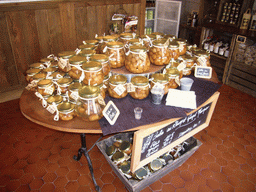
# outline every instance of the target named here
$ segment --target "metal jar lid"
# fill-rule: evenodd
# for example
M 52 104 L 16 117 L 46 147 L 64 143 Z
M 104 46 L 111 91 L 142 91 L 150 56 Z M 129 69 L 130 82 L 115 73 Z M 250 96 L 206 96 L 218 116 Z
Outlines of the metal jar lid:
M 29 68 L 33 68 L 42 69 L 44 65 L 41 63 L 34 63 L 30 65 L 29 64 Z
M 43 63 L 48 62 L 52 62 L 53 60 L 53 58 L 43 58 L 39 61 Z
M 150 162 L 149 166 L 152 171 L 156 171 L 162 168 L 163 164 L 161 160 L 157 159 L 153 160 L 152 162 Z
M 87 59 L 87 58 L 83 56 L 77 55 L 72 57 L 69 59 L 70 64 L 75 65 L 81 65 L 88 60 Z
M 79 49 L 84 50 L 91 50 L 95 49 L 95 45 L 91 44 L 85 44 L 78 46 Z
M 153 45 L 158 46 L 164 46 L 166 43 L 166 39 L 161 39 L 159 40 L 155 40 L 151 43 L 153 43 Z
M 113 42 L 109 42 L 107 43 L 107 47 L 114 48 L 120 48 L 124 46 L 125 45 L 121 42 L 117 41 L 111 41 Z
M 42 69 L 35 68 L 31 68 L 27 70 L 26 73 L 27 75 L 31 76 L 36 74 L 42 71 L 40 70 Z
M 60 104 L 63 100 L 63 97 L 60 95 L 53 95 L 55 96 L 51 96 L 47 99 L 47 103 L 52 104 L 54 101 L 56 104 Z
M 49 67 L 41 70 L 43 71 L 41 72 L 49 73 L 53 73 L 57 71 L 57 68 L 53 67 Z
M 100 40 L 94 39 L 92 40 L 85 40 L 86 45 L 87 44 L 94 45 L 98 45 L 99 41 Z
M 174 40 L 180 44 L 186 44 L 187 42 L 187 40 L 186 39 L 178 38 Z
M 195 59 L 196 58 L 188 55 L 184 55 L 180 57 L 182 58 L 187 62 L 193 62 Z
M 103 63 L 101 62 L 107 62 L 109 60 L 109 56 L 108 56 L 105 54 L 94 54 L 96 55 L 92 55 L 90 58 L 91 61 L 95 61 Z
M 168 76 L 165 74 L 160 73 L 156 73 L 152 75 L 152 80 L 153 82 L 162 83 L 167 83 L 168 81 Z
M 141 45 L 141 43 L 139 39 L 130 39 L 129 42 L 130 45 L 138 45 L 136 46 Z
M 149 38 L 147 38 L 148 36 L 151 40 L 155 40 L 156 38 L 156 36 L 152 34 L 147 34 L 149 35 L 143 35 L 141 38 L 144 40 Z
M 82 65 L 82 69 L 86 70 L 87 71 L 97 71 L 101 69 L 102 69 L 102 64 L 99 62 L 94 61 L 91 61 L 87 62 Z
M 128 141 L 122 141 L 122 143 L 120 145 L 119 149 L 123 152 L 124 152 L 130 149 L 131 145 L 132 144 Z
M 121 33 L 120 36 L 122 38 L 133 38 L 133 34 L 131 33 Z
M 86 57 L 90 57 L 95 54 L 96 54 L 96 51 L 94 50 L 85 50 L 87 49 L 83 50 L 78 54 Z
M 112 145 L 106 148 L 106 154 L 109 156 L 113 155 L 116 151 L 116 147 Z
M 114 153 L 112 157 L 113 161 L 122 161 L 120 160 L 124 159 L 124 153 L 119 151 L 118 151 Z
M 57 79 L 59 75 L 60 78 L 64 78 L 62 77 L 66 74 L 65 73 L 60 71 L 58 71 L 54 72 L 51 76 L 54 78 L 52 79 Z
M 69 85 L 68 89 L 72 91 L 78 91 L 81 87 L 82 89 L 82 84 L 78 82 L 73 82 L 73 83 Z
M 172 39 L 176 39 L 176 36 L 175 35 L 167 34 L 163 36 L 165 37 L 163 38 L 167 38 L 168 40 L 168 38 L 174 40 Z
M 75 51 L 62 51 L 64 52 L 60 52 L 58 55 L 58 56 L 63 58 L 64 59 L 68 59 L 75 55 L 76 55 Z
M 104 35 L 103 40 L 107 42 L 116 41 L 117 40 L 117 36 L 109 35 L 106 36 L 105 37 Z
M 72 112 L 74 109 L 74 105 L 69 102 L 64 102 L 60 104 L 57 106 L 59 112 L 64 113 Z
M 166 74 L 169 75 L 177 75 L 175 76 L 179 75 L 179 71 L 176 67 L 172 67 L 170 68 L 166 68 Z
M 144 86 L 148 85 L 149 81 L 147 77 L 143 76 L 135 76 L 131 78 L 131 82 L 133 85 L 140 86 Z
M 140 53 L 138 52 L 146 52 L 147 48 L 144 46 L 130 46 L 130 51 L 136 52 Z
M 208 51 L 201 50 L 196 52 L 195 51 L 195 55 L 199 57 L 206 57 L 210 56 L 210 53 L 206 52 Z
M 97 97 L 100 93 L 100 91 L 99 87 L 95 86 L 92 86 L 86 85 L 82 87 L 81 87 L 78 91 L 79 96 L 82 98 L 93 98 Z
M 164 36 L 164 34 L 160 32 L 154 32 L 150 34 L 157 36 L 155 35 L 158 35 L 162 37 Z
M 53 80 L 47 79 L 43 79 L 39 81 L 37 85 L 39 86 L 37 87 L 44 88 L 42 87 L 47 87 L 53 84 L 52 81 Z
M 46 78 L 46 73 L 44 73 L 41 72 L 36 74 L 33 76 L 34 81 L 35 80 L 41 80 Z
M 179 48 L 179 44 L 175 41 L 171 41 L 173 42 L 169 42 L 169 48 Z
M 127 79 L 126 76 L 122 75 L 114 75 L 110 77 L 109 80 L 110 83 L 116 85 L 123 84 L 127 83 Z
M 130 162 L 129 161 L 125 161 L 121 163 L 120 168 L 122 172 L 128 174 L 130 171 Z
M 135 171 L 135 173 L 134 173 L 136 178 L 140 180 L 141 180 L 147 176 L 148 175 L 148 171 L 143 167 Z
M 71 78 L 61 78 L 57 80 L 58 85 L 63 86 L 61 87 L 65 86 L 69 86 L 73 81 L 73 79 Z

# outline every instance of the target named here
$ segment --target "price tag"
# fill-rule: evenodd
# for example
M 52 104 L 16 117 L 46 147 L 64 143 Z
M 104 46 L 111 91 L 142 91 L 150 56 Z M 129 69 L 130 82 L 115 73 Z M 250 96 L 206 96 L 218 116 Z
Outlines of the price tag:
M 120 114 L 120 111 L 119 110 L 113 102 L 114 101 L 109 101 L 105 108 L 104 107 L 103 114 L 104 116 L 111 125 L 114 125 L 117 119 Z
M 76 92 L 72 92 L 70 95 L 71 98 L 77 101 L 79 97 L 78 93 Z
M 197 59 L 201 67 L 202 66 L 206 66 L 207 61 L 205 57 L 200 57 Z
M 28 90 L 32 90 L 31 89 L 37 86 L 37 81 L 33 80 L 31 83 L 26 86 L 27 91 Z
M 65 59 L 59 58 L 58 64 L 61 69 L 64 69 L 68 64 L 68 59 Z
M 184 61 L 182 62 L 178 65 L 177 69 L 180 71 L 184 70 L 186 67 L 186 65 Z
M 194 76 L 198 78 L 203 78 L 210 79 L 212 76 L 212 69 L 211 67 L 201 66 L 196 66 L 195 69 Z
M 44 91 L 46 93 L 50 95 L 52 95 L 52 94 L 54 90 L 53 86 L 51 86 L 47 87 Z
M 135 88 L 133 84 L 131 83 L 127 83 L 127 92 L 135 92 Z
M 123 85 L 118 85 L 113 89 L 119 96 L 122 95 L 124 93 L 126 89 L 125 88 Z
M 45 109 L 52 114 L 54 114 L 56 111 L 56 109 L 54 105 L 47 105 L 49 106 Z

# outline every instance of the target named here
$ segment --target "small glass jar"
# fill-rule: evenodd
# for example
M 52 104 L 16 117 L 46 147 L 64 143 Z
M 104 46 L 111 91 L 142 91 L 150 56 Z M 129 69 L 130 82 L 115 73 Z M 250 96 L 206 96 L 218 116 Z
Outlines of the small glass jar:
M 99 46 L 99 50 L 100 54 L 104 54 L 105 52 L 104 53 L 105 50 L 106 45 L 107 47 L 107 43 L 115 41 L 117 41 L 118 38 L 116 36 L 112 35 L 108 35 L 103 37 L 103 41 Z
M 166 68 L 166 74 L 168 75 L 169 81 L 169 88 L 175 89 L 179 86 L 180 82 L 179 84 L 180 78 L 180 74 L 182 74 L 182 72 L 180 73 L 178 69 L 173 67 L 171 68 Z
M 83 50 L 78 54 L 84 57 L 86 57 L 87 60 L 85 61 L 89 61 L 92 56 L 96 54 L 96 51 L 94 50 Z
M 109 56 L 109 63 L 111 68 L 119 68 L 123 66 L 124 66 L 125 62 L 125 57 L 124 44 L 121 42 L 117 42 L 113 41 L 106 44 L 106 50 L 105 54 Z
M 29 68 L 42 69 L 43 69 L 46 67 L 42 64 L 44 63 L 34 63 L 30 65 L 29 64 Z
M 55 87 L 52 81 L 53 80 L 47 79 L 42 79 L 44 80 L 40 80 L 37 84 L 37 91 L 43 96 L 49 96 L 53 94 L 55 90 Z
M 179 38 L 174 40 L 179 44 L 179 51 L 180 55 L 184 55 L 186 53 L 187 49 L 187 41 L 188 40 Z
M 119 98 L 123 98 L 128 94 L 127 89 L 127 80 L 126 76 L 122 75 L 114 75 L 109 78 L 109 83 L 108 92 L 111 97 L 119 99 Z
M 164 40 L 156 40 L 152 42 L 153 44 L 149 51 L 149 58 L 151 62 L 152 63 L 156 65 L 167 65 L 169 62 L 171 58 L 170 59 L 170 54 L 168 48 L 168 47 L 165 43 L 167 42 Z
M 121 163 L 120 166 L 120 170 L 125 174 L 129 174 L 130 172 L 130 161 L 125 161 Z
M 168 39 L 169 39 L 170 42 L 173 42 L 177 37 L 174 35 L 167 34 L 162 37 Z
M 64 102 L 62 103 L 57 106 L 59 113 L 59 118 L 64 121 L 68 121 L 73 119 L 75 116 L 74 105 L 72 103 L 68 102 Z
M 163 167 L 163 165 L 162 161 L 158 159 L 154 159 L 153 161 L 148 164 L 148 167 L 151 172 L 155 172 L 159 170 Z
M 71 70 L 71 67 L 69 61 L 70 58 L 76 55 L 75 51 L 64 51 L 58 54 L 59 57 L 58 62 L 59 71 L 60 70 L 64 72 L 67 72 Z
M 124 153 L 127 153 L 125 154 L 130 155 L 132 151 L 132 144 L 128 141 L 123 141 L 120 145 L 119 149 Z
M 147 77 L 143 76 L 135 76 L 131 78 L 131 82 L 133 85 L 135 89 L 135 91 L 129 93 L 131 97 L 133 97 L 135 99 L 142 99 L 146 98 L 149 94 L 149 81 Z
M 184 70 L 182 71 L 184 76 L 187 76 L 191 74 L 192 73 L 192 69 L 190 68 L 184 68 L 186 69 L 182 69 Z
M 52 81 L 55 82 L 59 79 L 63 78 L 64 77 L 66 73 L 65 73 L 61 71 L 57 71 L 53 73 L 52 73 L 50 77 L 52 77 Z
M 142 180 L 147 177 L 149 173 L 147 169 L 143 167 L 140 168 L 134 172 L 133 177 L 133 178 L 138 180 Z
M 143 44 L 147 49 L 148 52 L 151 46 L 153 40 L 154 41 L 156 38 L 156 36 L 151 34 L 147 34 L 149 35 L 144 35 L 141 37 L 143 41 Z
M 57 71 L 57 68 L 51 67 L 47 67 L 49 68 L 42 69 L 42 72 L 47 74 L 47 77 L 45 78 L 50 78 L 51 79 L 52 78 L 52 74 Z
M 79 97 L 78 92 L 79 89 L 82 88 L 82 84 L 78 82 L 74 82 L 68 86 L 68 95 L 70 100 L 72 100 L 77 101 Z
M 154 33 L 150 33 L 155 36 L 156 36 L 156 39 L 160 39 L 164 38 L 165 35 L 163 33 L 159 32 L 152 32 Z
M 170 57 L 175 60 L 177 60 L 180 54 L 179 51 L 179 44 L 176 42 L 174 41 L 169 43 L 169 47 L 168 48 L 170 53 Z
M 71 78 L 62 78 L 58 80 L 57 81 L 57 85 L 58 89 L 57 87 L 58 94 L 62 95 L 67 93 L 68 92 L 68 88 L 69 86 L 73 81 L 73 79 Z
M 41 69 L 33 68 L 31 68 L 27 70 L 26 73 L 26 80 L 28 83 L 32 82 L 33 78 L 34 75 L 40 73 L 41 71 Z
M 103 82 L 102 84 L 96 86 L 99 87 L 100 91 L 100 94 L 104 100 L 106 96 L 106 94 L 105 90 L 103 86 L 104 86 Z
M 133 73 L 143 73 L 149 70 L 150 68 L 150 61 L 148 55 L 146 51 L 146 47 L 142 46 L 132 46 L 131 45 L 130 50 L 127 54 L 125 62 L 125 66 L 127 70 Z
M 45 79 L 46 77 L 46 73 L 45 73 L 40 72 L 36 74 L 32 77 L 32 81 L 39 82 L 41 80 Z
M 136 33 L 134 36 L 133 33 L 121 33 L 120 36 L 120 40 L 118 40 L 124 44 L 124 45 L 128 45 L 130 40 L 133 39 L 135 39 Z
M 82 67 L 84 73 L 84 77 L 83 82 L 85 85 L 98 85 L 103 83 L 104 77 L 103 73 L 102 64 L 98 62 L 94 61 L 90 61 L 83 64 Z
M 100 92 L 99 88 L 96 86 L 90 86 L 86 85 L 81 88 L 78 90 L 79 98 L 76 105 L 76 112 L 79 117 L 86 121 L 96 121 L 102 118 L 103 116 L 103 114 L 102 113 L 105 106 L 103 103 L 101 103 L 99 98 Z
M 85 40 L 84 43 L 87 44 L 92 45 L 95 47 L 94 51 L 95 49 L 96 53 L 99 53 L 99 40 L 95 39 L 91 39 L 93 40 Z
M 202 66 L 209 66 L 209 67 L 211 66 L 210 61 L 210 54 L 208 52 L 204 51 L 199 51 L 201 52 L 197 52 L 195 56 L 196 56 L 196 61 L 197 65 Z
M 105 75 L 107 76 L 104 76 L 103 84 L 103 88 L 105 92 L 106 93 L 107 93 L 109 85 L 109 80 L 110 76 L 109 75 Z
M 161 84 L 159 85 L 163 86 L 164 90 L 164 94 L 167 94 L 168 92 L 169 86 L 169 82 L 168 75 L 160 73 L 156 73 L 152 75 L 151 79 L 152 79 L 150 83 L 151 87 L 151 89 L 157 84 Z
M 44 58 L 40 59 L 41 64 L 42 63 L 48 67 L 52 64 L 50 63 L 54 61 L 54 59 L 52 58 Z
M 117 148 L 113 145 L 109 146 L 106 148 L 106 153 L 108 156 L 112 156 L 116 151 Z
M 82 64 L 86 62 L 87 62 L 87 58 L 79 55 L 76 55 L 69 59 L 70 64 L 71 68 L 72 69 L 68 72 L 69 76 L 75 80 L 79 80 L 81 76 L 83 71 L 81 69 Z
M 195 63 L 196 58 L 188 55 L 183 55 L 183 57 L 182 57 L 186 65 L 186 68 L 193 68 Z
M 113 154 L 112 159 L 113 163 L 117 165 L 118 166 L 125 161 L 125 154 L 124 153 L 120 151 L 117 151 Z
M 109 63 L 109 57 L 105 54 L 96 54 L 92 56 L 91 56 L 90 60 L 93 61 L 100 62 L 102 65 L 103 70 L 103 74 L 104 76 L 109 75 L 111 69 Z
M 55 103 L 57 105 L 61 104 L 63 101 L 63 97 L 60 95 L 53 95 L 47 98 L 47 102 L 48 104 L 52 104 Z

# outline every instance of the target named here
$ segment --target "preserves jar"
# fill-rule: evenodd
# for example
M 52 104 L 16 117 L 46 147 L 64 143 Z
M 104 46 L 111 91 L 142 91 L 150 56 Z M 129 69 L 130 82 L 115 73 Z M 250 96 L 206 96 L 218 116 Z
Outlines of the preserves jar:
M 159 159 L 154 159 L 153 161 L 148 164 L 148 167 L 151 172 L 155 172 L 159 170 L 163 167 L 163 164 L 161 160 Z
M 142 180 L 147 177 L 149 173 L 148 171 L 149 170 L 143 167 L 142 167 L 140 168 L 134 172 L 133 177 L 133 178 L 138 180 Z
M 68 92 L 69 100 L 72 100 L 77 101 L 79 97 L 78 92 L 79 89 L 82 88 L 82 84 L 78 82 L 74 82 L 68 86 Z
M 53 80 L 47 79 L 42 79 L 44 80 L 40 80 L 37 84 L 37 91 L 43 96 L 48 96 L 52 95 L 55 90 L 55 87 L 52 81 Z
M 124 45 L 128 45 L 128 44 L 131 39 L 135 39 L 136 35 L 134 32 L 134 34 L 132 33 L 128 33 L 124 32 L 126 33 L 121 33 L 120 36 L 120 40 L 118 40 L 124 44 Z
M 171 67 L 173 68 L 166 68 L 166 74 L 168 75 L 169 83 L 169 88 L 176 89 L 180 84 L 180 79 L 183 75 L 182 71 L 180 72 L 177 68 Z
M 51 67 L 49 67 L 41 70 L 43 71 L 41 72 L 46 73 L 47 77 L 46 75 L 46 79 L 52 79 L 52 74 L 57 71 L 57 68 Z
M 160 73 L 156 73 L 152 75 L 150 84 L 151 86 L 151 90 L 154 86 L 158 85 L 156 86 L 162 86 L 164 90 L 164 94 L 167 94 L 168 92 L 169 86 L 168 82 L 169 82 L 168 76 L 165 74 Z
M 125 161 L 121 163 L 120 166 L 120 170 L 125 174 L 129 174 L 130 172 L 130 161 Z
M 83 63 L 87 62 L 87 58 L 83 56 L 77 55 L 69 59 L 70 64 L 71 68 L 72 69 L 68 72 L 69 76 L 75 80 L 79 80 L 82 74 L 82 72 L 83 72 L 81 67 Z
M 105 48 L 107 45 L 106 44 L 110 42 L 117 41 L 118 37 L 117 39 L 117 36 L 112 35 L 108 35 L 103 37 L 103 41 L 99 46 L 100 54 L 104 54 L 105 52 Z
M 167 65 L 169 63 L 170 59 L 170 54 L 168 50 L 168 45 L 167 47 L 166 41 L 162 40 L 156 40 L 151 43 L 153 44 L 149 51 L 149 58 L 151 62 L 152 63 L 156 65 Z
M 95 61 L 101 63 L 102 65 L 103 74 L 104 76 L 109 75 L 110 71 L 111 67 L 110 69 L 109 61 L 109 57 L 105 54 L 94 54 L 96 55 L 92 55 L 90 58 L 91 61 Z
M 121 42 L 109 42 L 108 44 L 107 42 L 106 50 L 104 50 L 105 54 L 109 56 L 109 63 L 111 68 L 119 68 L 123 66 L 124 66 L 125 62 L 125 57 L 124 44 Z
M 32 82 L 33 78 L 34 75 L 40 73 L 41 71 L 41 69 L 33 68 L 31 68 L 27 70 L 26 73 L 26 80 L 28 83 Z
M 144 35 L 141 37 L 143 42 L 143 44 L 147 49 L 148 52 L 149 50 L 152 45 L 152 40 L 153 42 L 156 38 L 155 35 L 147 34 L 149 35 Z
M 179 51 L 179 44 L 175 41 L 171 42 L 169 44 L 168 50 L 169 48 L 170 57 L 175 60 L 177 60 L 180 54 Z
M 45 79 L 46 77 L 46 73 L 45 73 L 40 72 L 36 74 L 32 77 L 32 81 L 39 82 L 41 80 Z
M 185 39 L 178 38 L 174 40 L 179 44 L 179 51 L 180 55 L 184 55 L 186 53 L 187 49 L 187 40 Z
M 104 90 L 104 84 L 103 83 L 96 86 L 99 87 L 100 91 L 100 94 L 104 100 L 106 96 L 105 88 Z
M 134 91 L 129 93 L 132 98 L 137 99 L 142 99 L 146 98 L 149 94 L 149 81 L 147 77 L 143 76 L 135 76 L 131 78 L 131 82 L 133 85 L 135 89 Z
M 40 62 L 44 64 L 46 67 L 50 67 L 52 61 L 53 63 L 54 59 L 52 58 L 43 58 L 39 60 L 41 61 Z
M 126 155 L 130 155 L 132 151 L 132 144 L 128 141 L 122 141 L 122 143 L 121 143 L 119 148 L 122 152 L 128 154 Z
M 175 35 L 165 34 L 163 37 L 163 38 L 168 39 L 169 39 L 170 42 L 173 42 L 177 37 Z
M 42 64 L 44 63 L 34 63 L 30 65 L 29 64 L 29 68 L 43 69 L 46 67 Z
M 87 50 L 95 50 L 96 48 L 96 46 L 92 44 L 82 44 L 84 45 L 79 45 L 78 48 L 82 50 L 80 51 Z
M 113 145 L 109 146 L 106 148 L 106 153 L 108 156 L 112 156 L 116 151 L 117 148 Z
M 127 80 L 126 76 L 122 75 L 114 75 L 109 78 L 109 83 L 108 92 L 111 97 L 116 98 L 123 98 L 128 94 L 127 89 Z
M 196 56 L 196 61 L 197 65 L 202 66 L 209 66 L 209 67 L 211 66 L 210 61 L 210 53 L 209 53 L 205 51 L 198 51 L 195 56 Z
M 63 101 L 63 97 L 60 95 L 53 95 L 47 98 L 47 102 L 48 104 L 52 104 L 55 103 L 57 105 L 61 104 Z
M 111 159 L 112 159 L 113 163 L 117 165 L 118 166 L 126 160 L 125 155 L 124 153 L 120 151 L 116 151 L 113 155 Z
M 192 72 L 192 68 L 184 68 L 186 69 L 182 69 L 184 70 L 182 71 L 184 76 L 187 76 L 191 74 Z
M 62 72 L 67 72 L 72 69 L 71 68 L 69 61 L 70 58 L 76 55 L 75 51 L 64 51 L 62 52 L 61 52 L 57 55 L 59 56 L 58 63 L 59 70 L 64 71 Z
M 59 79 L 64 77 L 66 73 L 65 73 L 61 71 L 57 71 L 53 73 L 52 73 L 50 77 L 52 77 L 52 81 L 55 82 Z
M 129 71 L 133 73 L 143 73 L 149 70 L 150 68 L 150 61 L 147 54 L 146 49 L 146 47 L 142 46 L 132 46 L 131 45 L 130 50 L 126 55 L 127 55 L 125 61 L 125 68 Z
M 89 61 L 92 56 L 96 54 L 96 51 L 94 50 L 83 50 L 78 54 L 85 57 L 86 57 L 87 60 L 85 61 Z
M 58 79 L 57 82 L 57 94 L 63 95 L 67 93 L 68 92 L 68 88 L 71 83 L 73 82 L 73 79 L 71 78 L 60 78 L 62 79 Z
M 81 88 L 78 90 L 79 98 L 76 105 L 76 112 L 79 117 L 86 121 L 96 121 L 102 118 L 103 116 L 102 112 L 105 106 L 105 104 L 101 102 L 100 98 L 99 100 L 100 91 L 98 87 L 96 86 L 90 86 L 86 85 Z
M 82 42 L 85 44 L 93 45 L 95 48 L 93 49 L 97 52 L 95 53 L 99 53 L 99 41 L 101 41 L 97 39 L 94 39 L 90 40 L 86 40 Z
M 156 37 L 156 39 L 160 39 L 164 37 L 164 34 L 160 32 L 154 32 L 150 34 L 157 36 Z
M 183 55 L 183 58 L 182 56 L 184 63 L 185 61 L 186 67 L 186 68 L 190 68 L 194 67 L 195 62 L 196 58 L 188 55 Z
M 98 62 L 94 61 L 90 61 L 85 63 L 82 65 L 83 73 L 84 71 L 84 76 L 83 80 L 82 80 L 85 85 L 98 85 L 102 83 L 103 83 L 104 77 L 103 73 L 102 64 Z
M 72 103 L 68 102 L 64 102 L 62 103 L 57 106 L 59 113 L 59 119 L 64 120 L 62 121 L 67 121 L 72 120 L 75 116 L 74 105 Z

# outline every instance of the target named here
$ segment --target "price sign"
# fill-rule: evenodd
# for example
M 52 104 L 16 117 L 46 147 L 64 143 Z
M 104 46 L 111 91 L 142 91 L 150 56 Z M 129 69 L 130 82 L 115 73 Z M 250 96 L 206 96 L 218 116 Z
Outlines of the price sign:
M 197 66 L 196 65 L 195 70 L 194 76 L 198 78 L 203 78 L 210 79 L 212 76 L 212 69 L 211 67 L 201 66 Z
M 114 125 L 120 113 L 119 109 L 116 106 L 112 101 L 109 101 L 105 108 L 104 107 L 103 114 L 104 116 L 111 125 Z

